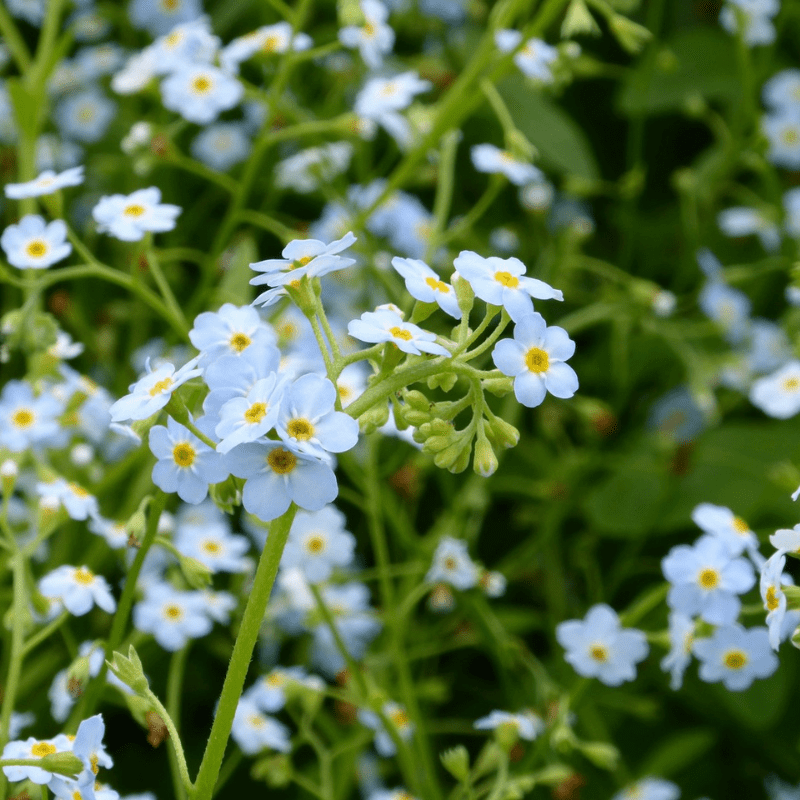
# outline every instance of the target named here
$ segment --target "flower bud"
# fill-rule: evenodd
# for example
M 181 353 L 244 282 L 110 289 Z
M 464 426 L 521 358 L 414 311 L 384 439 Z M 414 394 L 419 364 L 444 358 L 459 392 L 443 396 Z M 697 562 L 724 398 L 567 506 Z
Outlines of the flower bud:
M 485 423 L 485 429 L 488 437 L 493 443 L 506 449 L 516 446 L 519 441 L 520 435 L 519 431 L 513 425 L 498 417 L 496 417 L 490 421 Z
M 469 447 L 465 447 L 457 459 L 450 464 L 447 468 L 450 473 L 454 474 L 458 474 L 464 471 L 469 464 L 471 452 Z
M 444 372 L 428 377 L 427 384 L 430 389 L 441 388 L 446 392 L 449 392 L 455 384 L 458 378 L 457 374 L 450 372 Z
M 423 447 L 423 451 L 429 453 L 437 454 L 444 451 L 452 445 L 452 441 L 449 436 L 435 435 L 428 438 L 425 442 Z
M 404 407 L 401 413 L 404 421 L 408 425 L 418 426 L 430 421 L 431 417 L 430 412 L 419 411 L 412 408 Z
M 179 562 L 180 568 L 185 579 L 190 587 L 197 590 L 209 587 L 212 583 L 212 570 L 197 559 L 193 557 L 181 555 Z
M 138 695 L 145 696 L 149 690 L 149 683 L 144 674 L 142 664 L 133 646 L 131 644 L 127 658 L 118 652 L 113 653 L 111 662 L 106 661 L 108 667 L 121 681 L 127 685 Z
M 465 442 L 463 437 L 459 437 L 445 448 L 436 453 L 433 459 L 436 466 L 440 468 L 447 469 L 456 463 L 465 450 L 468 458 L 470 449 L 470 441 Z
M 504 376 L 504 377 L 484 379 L 481 384 L 483 389 L 498 397 L 504 396 L 513 390 L 514 379 L 510 377 Z
M 601 32 L 599 26 L 585 4 L 584 0 L 572 0 L 567 10 L 561 29 L 561 36 L 564 40 L 579 35 L 599 35 Z
M 429 399 L 421 392 L 417 390 L 408 390 L 403 395 L 403 399 L 407 406 L 418 411 L 429 411 L 431 406 Z
M 585 757 L 597 767 L 611 771 L 616 770 L 620 755 L 618 749 L 609 743 L 605 742 L 584 742 L 579 745 L 579 748 Z
M 621 46 L 630 53 L 635 54 L 641 51 L 646 43 L 652 38 L 652 33 L 646 28 L 621 15 L 615 14 L 608 20 L 610 29 Z
M 455 292 L 458 305 L 463 314 L 468 316 L 473 307 L 475 295 L 471 285 L 465 278 L 456 273 L 452 278 L 451 282 Z
M 382 402 L 365 411 L 358 419 L 359 425 L 362 433 L 369 434 L 385 424 L 388 420 L 389 416 L 389 407 L 387 403 Z
M 6 458 L 0 465 L 0 488 L 2 488 L 2 494 L 6 497 L 10 497 L 13 493 L 16 482 L 19 472 L 19 468 L 16 462 L 10 458 Z
M 71 778 L 75 778 L 83 771 L 84 765 L 80 758 L 72 752 L 66 751 L 51 754 L 41 757 L 39 764 L 44 770 Z
M 463 745 L 459 745 L 448 750 L 444 751 L 440 754 L 440 759 L 445 769 L 458 780 L 464 782 L 469 778 L 469 753 Z
M 474 453 L 473 468 L 476 474 L 486 477 L 492 476 L 499 466 L 499 462 L 489 441 L 481 426 L 475 444 Z

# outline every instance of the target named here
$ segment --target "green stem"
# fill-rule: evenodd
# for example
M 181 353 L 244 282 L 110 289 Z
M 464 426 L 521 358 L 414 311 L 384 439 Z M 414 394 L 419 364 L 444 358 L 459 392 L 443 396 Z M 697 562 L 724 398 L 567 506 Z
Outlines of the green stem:
M 135 597 L 138 579 L 145 558 L 156 537 L 159 520 L 170 496 L 158 489 L 150 503 L 146 531 L 126 578 L 125 585 L 114 618 L 105 649 L 105 658 L 99 673 L 90 683 L 80 703 L 75 708 L 64 730 L 74 733 L 80 720 L 92 715 L 99 701 L 105 682 L 107 671 L 106 661 L 111 661 L 114 653 L 122 642 Z
M 5 681 L 2 708 L 0 712 L 0 753 L 9 740 L 9 729 L 11 717 L 14 707 L 22 668 L 24 640 L 24 628 L 26 619 L 25 566 L 21 552 L 17 551 L 10 561 L 13 574 L 13 610 L 10 657 L 8 674 Z M 4 774 L 0 774 L 0 797 L 5 796 L 6 779 Z
M 191 797 L 195 800 L 211 800 L 220 770 L 239 698 L 242 692 L 252 654 L 256 644 L 269 598 L 277 573 L 278 567 L 297 507 L 293 502 L 284 514 L 271 522 L 268 538 L 260 559 L 228 667 L 215 717 Z
M 188 768 L 179 734 L 173 719 L 171 717 L 166 708 L 152 691 L 149 688 L 146 693 L 146 698 L 156 710 L 167 728 L 172 745 L 172 752 L 176 758 L 180 782 L 187 791 L 191 791 L 193 787 L 189 774 Z M 176 800 L 182 796 L 182 793 L 178 792 Z M 176 786 L 180 790 L 180 784 Z
M 238 213 L 238 218 L 244 222 L 248 222 L 272 233 L 284 244 L 286 244 L 300 235 L 297 231 L 287 226 L 262 212 L 250 210 L 243 210 Z
M 22 649 L 22 653 L 23 657 L 44 641 L 62 625 L 69 617 L 69 612 L 65 611 L 49 623 L 26 641 Z
M 454 180 L 455 164 L 458 145 L 462 135 L 460 130 L 454 130 L 449 132 L 443 137 L 438 168 L 438 178 L 433 210 L 434 222 L 433 230 L 430 235 L 428 246 L 426 250 L 425 261 L 430 261 L 436 252 L 439 238 L 446 225 L 451 210 L 454 187 Z
M 168 714 L 177 729 L 180 724 L 180 715 L 181 693 L 186 662 L 191 643 L 190 639 L 185 646 L 173 654 L 170 661 L 167 684 L 166 697 L 166 706 Z M 186 794 L 176 746 L 175 750 L 170 750 L 170 763 L 176 800 L 184 800 Z M 183 767 L 185 771 L 185 780 L 190 782 L 188 771 L 184 760 Z
M 7 46 L 12 57 L 16 63 L 21 74 L 23 74 L 29 69 L 31 62 L 31 56 L 26 44 L 11 16 L 6 9 L 6 5 L 0 2 L 0 33 Z
M 491 177 L 490 181 L 485 191 L 469 212 L 460 219 L 461 220 L 442 236 L 442 244 L 445 244 L 458 237 L 466 231 L 470 231 L 481 217 L 485 214 L 507 183 L 504 177 L 496 175 Z
M 184 329 L 188 330 L 189 326 L 181 308 L 177 301 L 161 268 L 157 254 L 151 247 L 146 253 L 147 262 L 156 284 L 157 285 L 167 307 L 176 320 L 179 321 Z

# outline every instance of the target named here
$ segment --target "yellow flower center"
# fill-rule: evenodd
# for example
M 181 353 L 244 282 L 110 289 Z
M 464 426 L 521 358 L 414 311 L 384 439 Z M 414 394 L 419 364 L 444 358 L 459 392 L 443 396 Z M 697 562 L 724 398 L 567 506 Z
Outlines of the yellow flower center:
M 97 775 L 99 771 L 99 759 L 97 755 L 93 754 L 90 758 L 90 763 L 92 772 Z
M 782 139 L 784 143 L 791 146 L 797 144 L 800 140 L 800 134 L 797 129 L 791 128 L 787 128 L 782 134 Z
M 297 463 L 297 459 L 295 455 L 286 449 L 278 447 L 272 450 L 267 457 L 268 464 L 273 471 L 279 474 L 287 474 L 293 471 Z
M 251 726 L 255 728 L 262 728 L 265 724 L 263 719 L 260 717 L 255 715 L 251 715 L 249 719 Z
M 407 341 L 412 339 L 412 335 L 409 331 L 404 329 L 397 326 L 393 326 L 389 331 L 393 337 L 401 339 Z
M 715 569 L 708 568 L 701 571 L 698 577 L 698 581 L 701 587 L 705 589 L 713 589 L 719 584 L 719 574 Z
M 56 746 L 50 743 L 44 742 L 38 742 L 31 747 L 31 754 L 35 757 L 40 758 L 57 752 Z
M 725 653 L 724 662 L 725 666 L 733 670 L 738 670 L 743 668 L 747 662 L 747 655 L 745 652 L 738 650 L 732 650 Z
M 173 382 L 171 378 L 167 377 L 162 380 L 155 383 L 153 387 L 149 391 L 150 396 L 154 397 L 168 390 L 172 386 Z
M 208 77 L 202 76 L 198 76 L 192 83 L 192 89 L 199 94 L 207 93 L 212 88 L 212 82 Z
M 95 109 L 91 106 L 84 106 L 79 110 L 78 114 L 78 118 L 82 121 L 86 122 L 90 121 L 94 118 L 95 114 Z
M 539 348 L 533 347 L 528 350 L 525 356 L 525 363 L 530 372 L 541 373 L 546 372 L 549 368 L 549 356 L 546 351 Z
M 170 619 L 175 621 L 180 620 L 183 616 L 183 611 L 181 607 L 177 605 L 172 604 L 164 607 L 164 616 Z
M 245 412 L 244 416 L 246 421 L 251 424 L 258 424 L 267 413 L 267 405 L 262 402 L 257 402 L 250 406 Z
M 398 709 L 390 714 L 389 717 L 395 726 L 401 729 L 407 727 L 409 723 L 409 718 L 406 712 L 402 709 Z
M 788 378 L 783 381 L 782 386 L 784 390 L 789 392 L 793 392 L 797 391 L 800 386 L 800 379 L 796 378 Z
M 381 94 L 384 96 L 391 96 L 397 92 L 397 88 L 396 84 L 392 83 L 387 83 L 381 90 Z
M 20 428 L 26 428 L 31 426 L 35 421 L 35 414 L 30 409 L 23 408 L 19 409 L 12 415 L 11 420 L 13 425 Z
M 766 606 L 769 611 L 773 611 L 779 606 L 779 602 L 776 591 L 774 586 L 769 586 L 766 592 L 766 596 L 765 600 Z
M 161 0 L 161 3 L 164 10 L 172 12 L 176 10 L 180 7 L 180 0 Z
M 295 439 L 301 441 L 308 441 L 314 434 L 314 428 L 310 421 L 303 418 L 296 418 L 290 420 L 287 426 L 287 430 L 290 436 Z
M 222 549 L 220 545 L 217 541 L 211 540 L 205 540 L 202 544 L 202 549 L 207 553 L 211 555 L 218 555 Z
M 319 535 L 313 535 L 306 540 L 306 549 L 313 554 L 319 554 L 325 549 L 325 538 Z
M 447 556 L 443 561 L 443 565 L 447 571 L 451 571 L 455 570 L 457 566 L 457 562 L 455 558 L 451 556 Z
M 145 207 L 140 204 L 130 204 L 123 210 L 123 214 L 127 216 L 136 217 L 142 216 L 146 211 Z
M 165 40 L 165 44 L 168 48 L 172 49 L 176 47 L 181 41 L 183 37 L 179 32 L 173 32 L 167 36 Z
M 30 256 L 36 258 L 44 256 L 48 249 L 46 242 L 40 239 L 36 239 L 28 243 L 26 249 L 26 253 Z
M 82 567 L 75 571 L 74 578 L 75 582 L 84 585 L 89 585 L 93 583 L 95 579 L 95 575 L 88 569 Z
M 265 682 L 271 687 L 276 688 L 282 686 L 285 682 L 285 677 L 282 673 L 278 672 L 274 672 L 267 676 Z
M 591 657 L 596 661 L 602 663 L 606 662 L 608 658 L 608 653 L 607 648 L 601 645 L 596 644 L 591 647 L 589 652 Z
M 498 271 L 494 276 L 495 280 L 505 286 L 511 288 L 515 288 L 519 285 L 519 281 L 518 277 L 512 275 L 508 272 L 502 271 Z
M 232 348 L 238 352 L 244 351 L 253 341 L 245 334 L 241 332 L 237 332 L 230 338 L 229 343 Z
M 73 494 L 78 497 L 83 498 L 90 496 L 90 493 L 84 488 L 75 483 L 70 483 L 69 486 L 70 489 Z
M 305 256 L 295 261 L 291 262 L 289 269 L 292 270 L 308 265 L 312 261 L 314 257 L 312 256 Z
M 431 277 L 425 278 L 425 283 L 434 290 L 447 294 L 450 290 L 446 283 L 440 280 Z
M 364 34 L 369 37 L 375 36 L 376 31 L 376 27 L 372 22 L 368 21 L 363 28 Z
M 743 534 L 749 532 L 750 530 L 749 526 L 745 520 L 740 517 L 736 516 L 733 520 L 732 524 L 737 533 Z
M 192 465 L 196 457 L 196 450 L 189 442 L 181 442 L 176 444 L 173 450 L 173 458 L 175 463 L 181 467 L 188 467 Z
M 280 43 L 280 37 L 276 35 L 272 34 L 267 37 L 264 42 L 262 46 L 262 51 L 266 53 L 271 53 L 276 51 Z

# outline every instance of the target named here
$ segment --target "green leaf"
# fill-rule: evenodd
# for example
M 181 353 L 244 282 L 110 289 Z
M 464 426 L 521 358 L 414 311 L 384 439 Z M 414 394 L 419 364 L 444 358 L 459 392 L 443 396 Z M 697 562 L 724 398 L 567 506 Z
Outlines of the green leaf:
M 616 104 L 619 111 L 629 116 L 660 114 L 681 110 L 689 97 L 700 95 L 707 100 L 734 102 L 741 91 L 737 73 L 733 38 L 714 28 L 692 28 L 678 33 L 667 41 L 662 49 L 651 48 L 643 59 L 629 74 L 618 95 Z
M 638 771 L 643 775 L 656 775 L 667 778 L 679 772 L 703 756 L 715 743 L 717 739 L 717 733 L 711 729 L 701 728 L 694 730 L 678 733 L 663 741 L 650 755 L 644 762 Z
M 519 76 L 512 76 L 499 84 L 497 88 L 507 105 L 516 126 L 539 151 L 541 161 L 548 168 L 579 176 L 589 180 L 599 180 L 600 171 L 588 139 L 581 128 L 561 107 L 545 96 Z

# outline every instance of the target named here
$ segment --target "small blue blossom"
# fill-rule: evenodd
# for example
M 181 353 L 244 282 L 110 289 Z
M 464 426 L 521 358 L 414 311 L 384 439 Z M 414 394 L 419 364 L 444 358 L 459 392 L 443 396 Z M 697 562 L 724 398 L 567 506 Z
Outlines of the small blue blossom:
M 244 95 L 244 88 L 240 81 L 218 68 L 211 65 L 188 64 L 168 76 L 161 84 L 162 101 L 165 108 L 177 112 L 188 121 L 203 125 L 215 121 L 220 113 L 231 109 L 238 105 Z
M 449 351 L 443 346 L 435 342 L 436 335 L 424 330 L 413 324 L 404 322 L 398 313 L 387 308 L 369 312 L 364 312 L 359 319 L 348 323 L 348 333 L 355 338 L 368 343 L 393 342 L 401 351 L 419 356 L 423 352 L 436 355 L 450 356 Z
M 270 431 L 276 424 L 285 390 L 285 380 L 279 379 L 277 372 L 256 382 L 245 397 L 235 397 L 227 401 L 219 410 L 219 421 L 216 427 L 216 434 L 221 440 L 217 448 L 220 453 L 227 453 L 236 446 L 248 442 L 256 441 Z
M 269 521 L 283 514 L 293 501 L 302 508 L 312 511 L 318 510 L 334 500 L 338 493 L 338 486 L 335 475 L 329 466 L 316 458 L 292 451 L 281 442 L 268 441 L 240 445 L 227 454 L 227 466 L 233 475 L 246 479 L 242 499 L 245 509 L 263 521 Z
M 447 313 L 456 319 L 460 319 L 462 315 L 452 285 L 443 281 L 425 262 L 417 259 L 394 257 L 391 263 L 397 272 L 403 277 L 407 290 L 415 299 L 428 303 L 435 302 Z
M 225 480 L 229 475 L 220 452 L 213 450 L 183 426 L 170 417 L 167 422 L 167 426 L 154 426 L 149 432 L 149 443 L 151 451 L 158 460 L 153 468 L 152 477 L 153 483 L 167 493 L 176 492 L 181 499 L 188 503 L 195 504 L 202 502 L 207 497 L 209 485 Z M 197 420 L 197 427 L 209 436 L 211 425 L 204 424 L 205 419 Z
M 59 429 L 57 418 L 64 410 L 60 401 L 50 394 L 44 393 L 37 397 L 29 385 L 23 381 L 11 380 L 5 385 L 0 393 L 0 445 L 14 452 L 21 452 L 35 445 L 48 443 Z
M 190 341 L 201 352 L 203 363 L 209 363 L 224 355 L 241 356 L 252 347 L 262 350 L 275 344 L 276 336 L 270 326 L 262 320 L 258 312 L 250 306 L 237 307 L 230 303 L 224 303 L 217 312 L 203 312 L 195 318 L 194 325 L 189 334 Z M 270 351 L 260 354 L 260 358 L 266 361 L 274 361 L 275 352 Z
M 230 122 L 219 122 L 204 128 L 192 142 L 191 151 L 194 157 L 213 169 L 224 172 L 247 158 L 251 147 L 250 140 L 242 123 Z
M 548 327 L 540 314 L 535 312 L 521 317 L 515 326 L 513 339 L 503 339 L 495 345 L 492 355 L 493 362 L 503 374 L 514 378 L 514 393 L 520 403 L 528 407 L 536 407 L 542 403 L 548 391 L 556 397 L 567 399 L 573 396 L 578 388 L 578 378 L 574 371 L 564 362 L 574 354 L 575 345 L 564 329 L 554 326 Z
M 748 688 L 756 678 L 767 678 L 775 672 L 779 664 L 778 659 L 770 647 L 768 628 L 762 626 L 746 629 L 738 624 L 719 626 L 710 638 L 695 640 L 693 650 L 701 662 L 699 673 L 700 678 L 707 682 L 721 681 L 729 691 L 742 691 Z
M 280 410 L 275 427 L 279 435 L 290 448 L 298 452 L 322 458 L 328 453 L 340 453 L 351 449 L 358 441 L 358 422 L 343 412 L 333 410 L 338 392 L 335 386 L 328 379 L 315 374 L 308 374 L 299 378 L 287 389 L 280 402 Z
M 0 237 L 0 244 L 9 263 L 18 268 L 44 269 L 66 258 L 72 251 L 72 245 L 67 242 L 67 226 L 61 219 L 46 223 L 42 216 L 29 214 L 23 217 L 18 224 L 7 226 Z
M 299 568 L 310 583 L 318 583 L 329 579 L 335 567 L 345 567 L 352 561 L 355 544 L 355 537 L 345 529 L 344 515 L 332 506 L 327 506 L 314 513 L 299 511 L 294 520 L 281 560 L 281 568 Z

